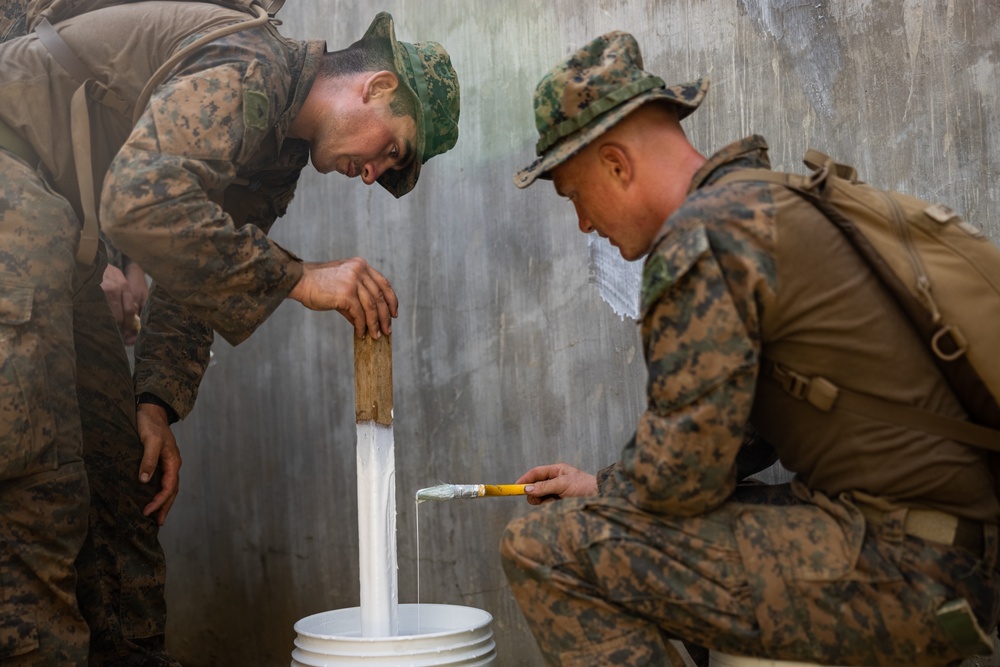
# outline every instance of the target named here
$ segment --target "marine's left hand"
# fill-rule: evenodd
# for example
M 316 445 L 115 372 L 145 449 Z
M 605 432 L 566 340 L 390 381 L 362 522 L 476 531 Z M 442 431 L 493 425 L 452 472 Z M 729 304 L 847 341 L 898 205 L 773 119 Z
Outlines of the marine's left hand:
M 106 268 L 103 276 L 101 285 L 120 331 L 126 345 L 134 344 L 136 335 L 133 323 L 139 308 L 133 295 L 132 287 L 124 273 L 116 267 L 109 264 Z
M 156 512 L 157 523 L 162 526 L 179 492 L 179 469 L 181 465 L 181 456 L 174 435 L 170 429 L 166 410 L 158 405 L 147 403 L 142 403 L 137 406 L 137 423 L 144 450 L 139 473 L 142 483 L 148 482 L 159 464 L 162 470 L 161 489 L 142 511 L 146 517 Z

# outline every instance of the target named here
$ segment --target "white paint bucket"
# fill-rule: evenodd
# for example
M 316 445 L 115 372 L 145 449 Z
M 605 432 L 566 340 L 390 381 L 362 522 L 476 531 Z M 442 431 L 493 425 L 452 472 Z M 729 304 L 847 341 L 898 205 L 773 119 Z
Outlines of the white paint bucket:
M 740 656 L 736 656 L 715 651 L 710 651 L 709 667 L 824 667 L 815 663 L 811 663 L 796 661 L 788 661 Z
M 399 604 L 398 609 L 398 635 L 390 637 L 361 637 L 361 607 L 348 608 L 319 613 L 299 620 L 294 626 L 297 636 L 290 667 L 367 667 L 379 665 L 398 667 L 424 667 L 439 666 L 484 667 L 496 664 L 497 657 L 491 627 L 492 615 L 483 610 L 462 606 L 438 604 Z

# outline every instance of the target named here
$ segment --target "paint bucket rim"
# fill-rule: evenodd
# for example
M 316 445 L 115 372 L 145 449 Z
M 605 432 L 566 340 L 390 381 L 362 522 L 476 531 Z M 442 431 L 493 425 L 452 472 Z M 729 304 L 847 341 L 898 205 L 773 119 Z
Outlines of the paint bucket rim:
M 295 623 L 293 627 L 294 631 L 302 637 L 321 641 L 332 640 L 339 642 L 374 643 L 389 640 L 395 641 L 418 640 L 441 638 L 478 630 L 491 625 L 493 618 L 491 613 L 482 609 L 460 605 L 433 603 L 398 604 L 400 613 L 411 610 L 415 613 L 417 608 L 430 611 L 439 610 L 447 610 L 451 613 L 462 613 L 473 619 L 470 623 L 464 624 L 459 628 L 435 632 L 397 635 L 390 637 L 367 637 L 339 634 L 323 633 L 313 628 L 305 629 L 310 622 L 317 623 L 322 616 L 330 620 L 339 613 L 348 616 L 360 613 L 360 606 L 324 611 L 304 617 Z M 476 615 L 480 617 L 478 621 L 474 620 Z

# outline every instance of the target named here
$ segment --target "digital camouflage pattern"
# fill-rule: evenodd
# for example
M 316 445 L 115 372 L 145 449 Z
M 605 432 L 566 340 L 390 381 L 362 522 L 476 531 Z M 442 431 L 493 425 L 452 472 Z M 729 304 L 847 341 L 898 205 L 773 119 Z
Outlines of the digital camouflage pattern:
M 738 456 L 760 401 L 780 400 L 757 374 L 762 354 L 776 343 L 818 333 L 834 364 L 859 348 L 870 370 L 858 380 L 881 392 L 883 382 L 932 383 L 947 385 L 924 366 L 902 332 L 910 330 L 861 272 L 861 260 L 846 253 L 843 265 L 819 213 L 805 208 L 785 214 L 781 190 L 766 183 L 712 184 L 726 173 L 739 168 L 769 168 L 764 140 L 756 135 L 730 145 L 710 158 L 694 177 L 687 201 L 668 219 L 645 264 L 641 300 L 642 335 L 648 372 L 647 408 L 616 466 L 601 473 L 599 497 L 556 501 L 510 523 L 501 543 L 504 570 L 548 664 L 573 666 L 678 664 L 666 640 L 672 638 L 733 654 L 840 665 L 941 667 L 992 649 L 987 641 L 959 641 L 935 615 L 946 603 L 965 599 L 976 616 L 962 619 L 969 628 L 994 628 L 1000 611 L 1000 581 L 996 578 L 997 504 L 981 452 L 896 427 L 853 422 L 792 424 L 784 431 L 770 421 L 765 436 L 797 478 L 791 486 L 737 486 Z M 875 524 L 861 512 L 871 501 L 850 491 L 861 488 L 927 507 L 969 507 L 952 512 L 984 520 L 976 546 L 951 546 L 904 535 L 905 506 L 885 502 L 885 520 Z M 836 346 L 860 331 L 873 339 L 870 358 L 865 347 Z M 827 290 L 850 289 L 851 298 L 829 298 Z M 862 311 L 857 322 L 835 310 Z M 784 268 L 794 258 L 797 277 Z M 839 384 L 837 369 L 823 368 Z
M 142 448 L 136 428 L 128 359 L 101 285 L 103 254 L 95 265 L 84 270 L 75 265 L 74 250 L 79 231 L 75 214 L 25 163 L 0 150 L 0 235 L 3 239 L 0 261 L 2 351 L 0 355 L 0 432 L 5 433 L 0 453 L 0 660 L 4 665 L 86 664 L 96 667 L 134 664 L 176 666 L 162 651 L 165 620 L 163 556 L 158 543 L 156 522 L 140 511 L 159 487 L 157 479 L 143 486 L 136 479 Z
M 0 149 L 0 431 L 0 599 L 0 663 L 18 665 L 51 664 L 86 664 L 88 628 L 76 604 L 73 562 L 86 537 L 88 484 L 82 460 L 80 423 L 76 404 L 73 335 L 74 252 L 79 232 L 75 216 L 65 201 L 51 197 L 51 192 L 28 165 Z
M 213 330 L 199 310 L 182 303 L 158 282 L 154 281 L 149 296 L 150 305 L 143 311 L 144 324 L 135 345 L 136 370 L 135 381 L 136 393 L 150 392 L 166 402 L 183 418 L 193 409 L 201 379 L 210 360 L 210 350 L 213 339 Z M 299 174 L 308 162 L 308 149 L 302 144 L 278 152 L 264 151 L 238 172 L 241 182 L 228 186 L 223 197 L 223 207 L 238 226 L 250 225 L 264 232 L 269 231 L 276 218 L 285 213 L 294 193 Z
M 143 516 L 142 511 L 161 487 L 161 470 L 143 485 L 137 477 L 143 450 L 137 429 L 130 366 L 100 284 L 104 261 L 100 258 L 91 274 L 84 273 L 84 284 L 74 297 L 74 345 L 77 355 L 77 401 L 80 408 L 84 458 L 90 494 L 87 538 L 76 561 L 78 605 L 91 630 L 89 667 L 114 667 L 138 665 L 145 667 L 180 667 L 165 651 L 166 608 L 165 601 L 165 558 L 157 537 L 159 528 L 154 517 Z
M 676 105 L 679 117 L 683 118 L 697 108 L 707 91 L 709 82 L 702 79 L 689 83 L 667 86 L 661 78 L 644 71 L 642 57 L 637 43 L 630 33 L 615 31 L 596 38 L 547 73 L 536 87 L 533 98 L 535 124 L 540 137 L 536 145 L 537 159 L 514 175 L 514 182 L 520 188 L 526 188 L 538 178 L 549 178 L 548 172 L 578 152 L 640 105 L 653 100 L 665 100 Z
M 459 82 L 447 51 L 437 42 L 412 43 L 400 42 L 396 39 L 392 17 L 386 12 L 380 12 L 365 33 L 365 37 L 387 38 L 392 46 L 396 73 L 401 74 L 402 89 L 415 100 L 417 133 L 416 154 L 419 158 L 412 161 L 404 170 L 388 170 L 377 179 L 380 184 L 397 198 L 409 192 L 416 184 L 422 164 L 431 158 L 451 149 L 457 142 L 460 105 L 460 93 Z
M 783 490 L 782 506 L 730 502 L 697 517 L 674 517 L 642 511 L 620 496 L 555 501 L 509 524 L 502 541 L 503 566 L 515 596 L 535 636 L 547 665 L 578 667 L 682 665 L 667 641 L 672 638 L 732 654 L 839 665 L 895 667 L 903 664 L 917 667 L 956 664 L 967 654 L 954 645 L 934 614 L 934 603 L 963 598 L 987 616 L 996 607 L 995 526 L 988 541 L 984 556 L 905 536 L 898 527 L 866 531 L 863 516 L 846 501 L 836 502 L 785 485 L 771 488 L 772 495 Z M 992 647 L 986 643 L 980 651 L 988 654 Z
M 25 34 L 27 29 L 26 22 L 26 11 L 29 0 L 4 0 L 0 5 L 0 43 L 2 43 Z

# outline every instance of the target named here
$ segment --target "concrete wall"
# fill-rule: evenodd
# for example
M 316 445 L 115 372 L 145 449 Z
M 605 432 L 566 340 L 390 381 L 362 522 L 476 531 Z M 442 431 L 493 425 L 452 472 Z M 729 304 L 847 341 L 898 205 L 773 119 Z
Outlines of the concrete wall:
M 1000 240 L 1000 127 L 998 112 L 1000 4 L 951 0 L 601 0 L 385 0 L 381 7 L 341 0 L 296 0 L 282 10 L 285 34 L 343 46 L 360 36 L 378 8 L 394 14 L 400 39 L 441 41 L 450 51 L 462 82 L 461 138 L 455 150 L 426 164 L 417 191 L 398 201 L 376 186 L 308 173 L 295 202 L 273 233 L 281 243 L 311 261 L 361 255 L 391 278 L 401 301 L 393 337 L 400 602 L 417 598 L 416 490 L 439 483 L 510 482 L 534 464 L 563 460 L 592 471 L 614 460 L 644 405 L 644 372 L 637 328 L 613 287 L 634 280 L 635 271 L 578 232 L 571 207 L 556 197 L 547 182 L 521 192 L 511 184 L 512 173 L 533 158 L 532 90 L 539 77 L 568 52 L 608 29 L 629 29 L 642 45 L 647 68 L 673 83 L 706 75 L 713 86 L 702 108 L 685 123 L 695 144 L 706 154 L 753 131 L 767 136 L 776 168 L 796 169 L 806 148 L 812 145 L 856 166 L 870 182 L 947 202 Z M 175 429 L 184 457 L 182 492 L 161 535 L 168 555 L 171 650 L 189 666 L 288 665 L 296 620 L 310 614 L 359 604 L 352 329 L 338 314 L 315 314 L 288 302 L 252 339 L 235 350 L 218 341 L 196 412 Z M 478 607 L 492 612 L 501 665 L 539 665 L 538 653 L 502 576 L 496 548 L 504 523 L 528 509 L 522 499 L 503 498 L 420 505 L 420 600 Z

